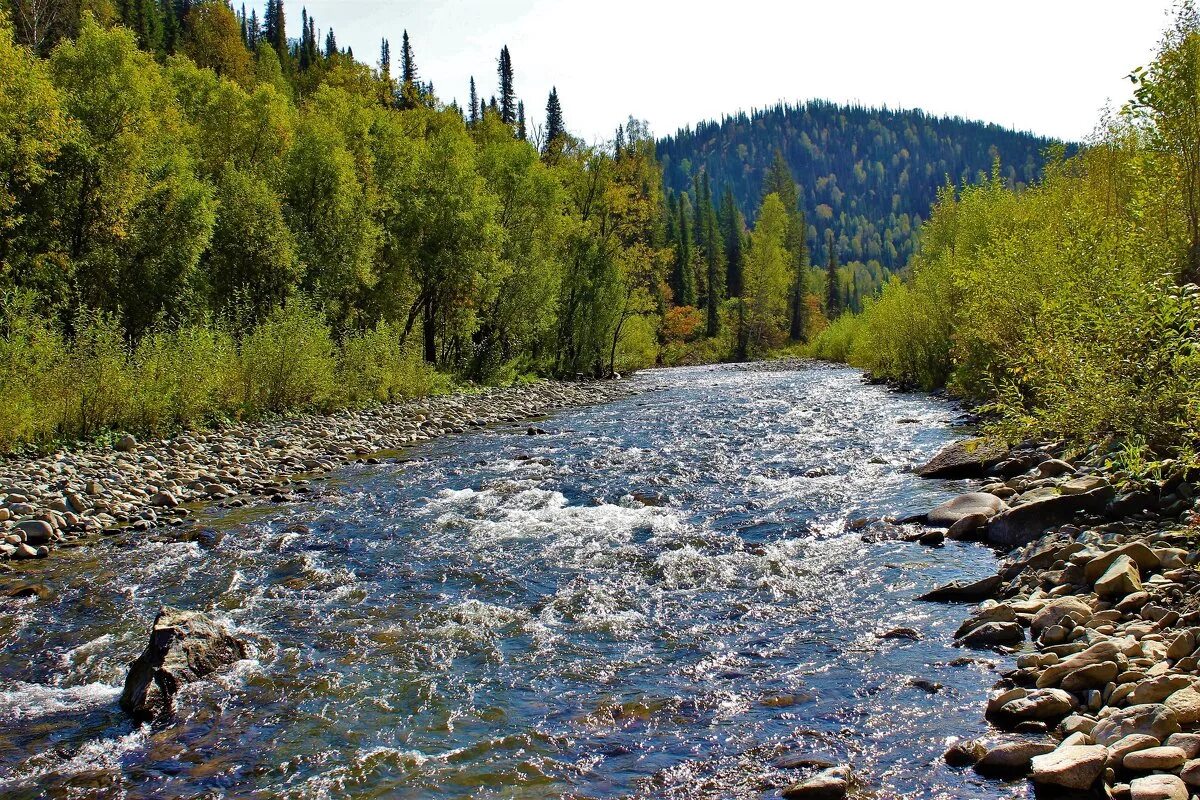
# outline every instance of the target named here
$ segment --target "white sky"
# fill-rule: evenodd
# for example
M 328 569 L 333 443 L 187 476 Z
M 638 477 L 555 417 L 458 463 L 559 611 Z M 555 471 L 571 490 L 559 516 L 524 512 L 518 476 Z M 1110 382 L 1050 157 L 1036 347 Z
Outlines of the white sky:
M 290 35 L 298 34 L 301 6 L 305 5 L 323 31 L 332 26 L 341 47 L 352 46 L 358 60 L 377 63 L 380 37 L 390 38 L 396 72 L 402 30 L 408 28 L 422 80 L 432 80 L 439 98 L 466 106 L 469 77 L 474 74 L 482 99 L 496 93 L 496 61 L 502 44 L 510 46 L 518 97 L 525 101 L 531 124 L 542 121 L 549 87 L 557 85 L 569 130 L 590 140 L 608 138 L 615 126 L 630 115 L 647 121 L 659 137 L 704 119 L 775 103 L 815 98 L 924 109 L 935 114 L 954 114 L 1071 140 L 1089 135 L 1106 104 L 1120 105 L 1129 95 L 1128 72 L 1149 60 L 1169 19 L 1170 0 L 907 0 L 724 0 L 606 0 L 599 2 L 555 0 L 286 0 Z

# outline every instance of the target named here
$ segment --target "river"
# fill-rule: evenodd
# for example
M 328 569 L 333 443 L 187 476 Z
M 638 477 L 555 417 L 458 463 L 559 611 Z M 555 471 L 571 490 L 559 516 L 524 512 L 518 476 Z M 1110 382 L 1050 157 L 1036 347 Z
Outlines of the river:
M 431 441 L 377 465 L 355 464 L 318 483 L 306 503 L 202 512 L 202 524 L 224 534 L 189 543 L 109 540 L 38 563 L 24 579 L 44 583 L 47 597 L 10 600 L 0 621 L 0 789 L 4 797 L 471 798 L 771 797 L 803 772 L 778 766 L 789 752 L 850 764 L 882 798 L 1024 797 L 1024 787 L 991 783 L 941 764 L 946 737 L 983 734 L 982 698 L 1007 660 L 950 646 L 965 609 L 913 600 L 935 584 L 994 573 L 995 555 L 979 545 L 950 542 L 938 550 L 900 541 L 880 517 L 926 511 L 962 486 L 918 479 L 905 470 L 954 438 L 955 407 L 943 400 L 865 385 L 851 369 L 817 366 L 796 370 L 757 364 L 650 371 L 632 379 L 639 393 L 606 405 L 565 411 L 539 423 L 548 435 L 526 436 L 524 426 L 495 428 Z M 211 610 L 251 638 L 256 656 L 182 693 L 177 717 L 168 725 L 136 727 L 116 707 L 125 667 L 140 651 L 159 605 Z M 895 627 L 913 628 L 920 639 L 881 637 Z M 915 678 L 942 684 L 935 694 L 910 682 Z

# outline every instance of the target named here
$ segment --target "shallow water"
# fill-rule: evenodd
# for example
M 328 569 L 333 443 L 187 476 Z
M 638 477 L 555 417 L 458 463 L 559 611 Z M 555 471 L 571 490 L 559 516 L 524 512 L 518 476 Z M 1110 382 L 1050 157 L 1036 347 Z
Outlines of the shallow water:
M 954 494 L 954 483 L 919 481 L 904 470 L 953 438 L 954 407 L 940 400 L 863 385 L 852 370 L 723 367 L 652 371 L 633 379 L 643 392 L 615 403 L 560 413 L 541 424 L 550 435 L 529 437 L 521 426 L 464 434 L 411 449 L 406 462 L 345 467 L 302 504 L 213 513 L 204 522 L 227 533 L 216 545 L 108 541 L 38 563 L 32 575 L 54 594 L 15 602 L 0 620 L 0 789 L 4 797 L 505 798 L 770 797 L 804 772 L 771 766 L 778 755 L 794 751 L 852 765 L 879 797 L 1013 797 L 1025 792 L 944 767 L 939 758 L 947 736 L 983 733 L 982 697 L 1005 660 L 949 646 L 964 608 L 916 602 L 914 596 L 944 581 L 993 572 L 994 556 L 983 547 L 953 543 L 936 550 L 894 540 L 888 525 L 854 523 L 921 511 Z M 256 656 L 185 692 L 171 725 L 136 727 L 115 708 L 121 682 L 160 604 L 212 610 L 252 638 Z M 878 636 L 899 625 L 920 631 L 919 641 Z M 908 683 L 916 677 L 944 685 L 935 695 Z

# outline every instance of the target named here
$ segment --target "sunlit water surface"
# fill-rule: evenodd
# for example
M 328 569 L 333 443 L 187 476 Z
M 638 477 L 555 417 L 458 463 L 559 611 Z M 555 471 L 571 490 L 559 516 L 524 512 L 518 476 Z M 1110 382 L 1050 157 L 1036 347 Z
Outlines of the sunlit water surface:
M 879 797 L 1009 797 L 1024 791 L 946 768 L 939 759 L 947 736 L 983 733 L 981 699 L 1003 661 L 991 655 L 965 664 L 949 642 L 964 609 L 914 601 L 915 595 L 948 579 L 988 575 L 995 557 L 977 544 L 930 549 L 896 540 L 888 526 L 854 523 L 924 510 L 954 493 L 954 484 L 918 480 L 905 470 L 952 439 L 956 410 L 944 401 L 864 385 L 854 371 L 819 366 L 797 371 L 759 366 L 665 370 L 637 376 L 638 395 L 607 405 L 561 412 L 541 424 L 551 435 L 527 437 L 523 427 L 490 429 L 415 447 L 403 462 L 342 468 L 305 504 L 212 513 L 204 522 L 228 534 L 215 546 L 110 540 L 38 563 L 33 578 L 53 590 L 52 598 L 12 601 L 0 621 L 0 790 L 4 797 L 499 798 L 770 797 L 804 772 L 772 766 L 780 754 L 797 752 L 852 765 Z M 126 665 L 140 650 L 160 604 L 212 610 L 253 639 L 257 656 L 186 690 L 171 725 L 138 728 L 121 716 L 116 704 Z M 879 637 L 897 625 L 919 630 L 919 641 Z M 909 683 L 917 677 L 944 685 L 935 695 Z

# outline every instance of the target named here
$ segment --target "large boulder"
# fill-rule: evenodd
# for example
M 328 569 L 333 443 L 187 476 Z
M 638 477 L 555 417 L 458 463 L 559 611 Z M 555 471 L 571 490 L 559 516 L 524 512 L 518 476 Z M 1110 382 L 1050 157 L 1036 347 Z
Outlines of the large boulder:
M 1037 681 L 1037 686 L 1042 688 L 1060 685 L 1066 678 L 1083 670 L 1098 667 L 1103 668 L 1103 674 L 1109 676 L 1102 680 L 1094 671 L 1078 678 L 1077 682 L 1093 676 L 1101 686 L 1116 677 L 1121 650 L 1112 640 L 1102 640 L 1082 651 L 1066 658 L 1058 663 L 1050 665 L 1042 672 Z M 1081 688 L 1094 688 L 1091 684 Z
M 1160 741 L 1165 740 L 1169 735 L 1180 731 L 1180 725 L 1173 710 L 1162 704 L 1141 704 L 1118 710 L 1101 720 L 1093 730 L 1092 735 L 1097 744 L 1110 745 L 1131 734 L 1141 734 L 1152 736 Z
M 1071 495 L 1053 494 L 1014 506 L 990 519 L 986 532 L 986 538 L 989 543 L 1004 547 L 1018 547 L 1032 542 L 1050 528 L 1060 526 L 1070 521 L 1080 511 L 1099 512 L 1104 510 L 1111 495 L 1111 489 L 1106 487 L 1079 494 Z
M 1002 442 L 985 438 L 975 438 L 954 443 L 946 447 L 927 463 L 914 470 L 919 477 L 932 478 L 975 478 L 982 477 L 993 467 L 1005 459 L 1008 454 L 1008 447 Z
M 1156 774 L 1148 776 L 1136 778 L 1130 783 L 1130 800 L 1188 800 L 1189 796 L 1186 784 L 1177 776 Z
M 1124 597 L 1142 589 L 1142 583 L 1137 563 L 1129 555 L 1121 555 L 1114 560 L 1100 578 L 1096 580 L 1094 588 L 1097 594 L 1102 597 Z
M 1003 740 L 989 748 L 982 758 L 974 766 L 975 770 L 983 774 L 1011 775 L 1028 773 L 1033 758 L 1053 751 L 1057 748 L 1053 743 L 1044 740 L 1038 741 L 1021 738 Z
M 200 679 L 223 667 L 246 657 L 246 645 L 224 626 L 203 613 L 163 607 L 156 616 L 145 651 L 130 665 L 120 702 L 121 709 L 139 721 L 148 721 L 173 710 L 175 695 L 184 684 Z
M 1135 562 L 1140 570 L 1153 570 L 1159 566 L 1159 558 L 1147 545 L 1139 541 L 1135 541 L 1117 547 L 1088 561 L 1084 568 L 1086 579 L 1090 582 L 1094 582 L 1103 575 L 1116 560 L 1122 556 L 1127 556 Z
M 928 513 L 926 520 L 932 526 L 949 528 L 964 518 L 973 515 L 982 515 L 988 519 L 1009 508 L 1004 501 L 992 494 L 981 492 L 971 492 L 952 499 L 940 505 Z
M 995 575 L 974 582 L 960 581 L 955 581 L 937 588 L 920 596 L 919 600 L 943 602 L 978 602 L 995 596 L 1003 583 L 1002 577 Z
M 1024 641 L 1024 630 L 1018 622 L 986 622 L 975 627 L 955 641 L 955 645 L 978 649 L 1014 646 Z
M 1085 790 L 1091 787 L 1104 771 L 1108 753 L 1105 747 L 1097 745 L 1081 745 L 1079 746 L 1061 746 L 1052 752 L 1034 757 L 1031 761 L 1031 778 L 1036 784 L 1053 786 L 1076 790 Z

